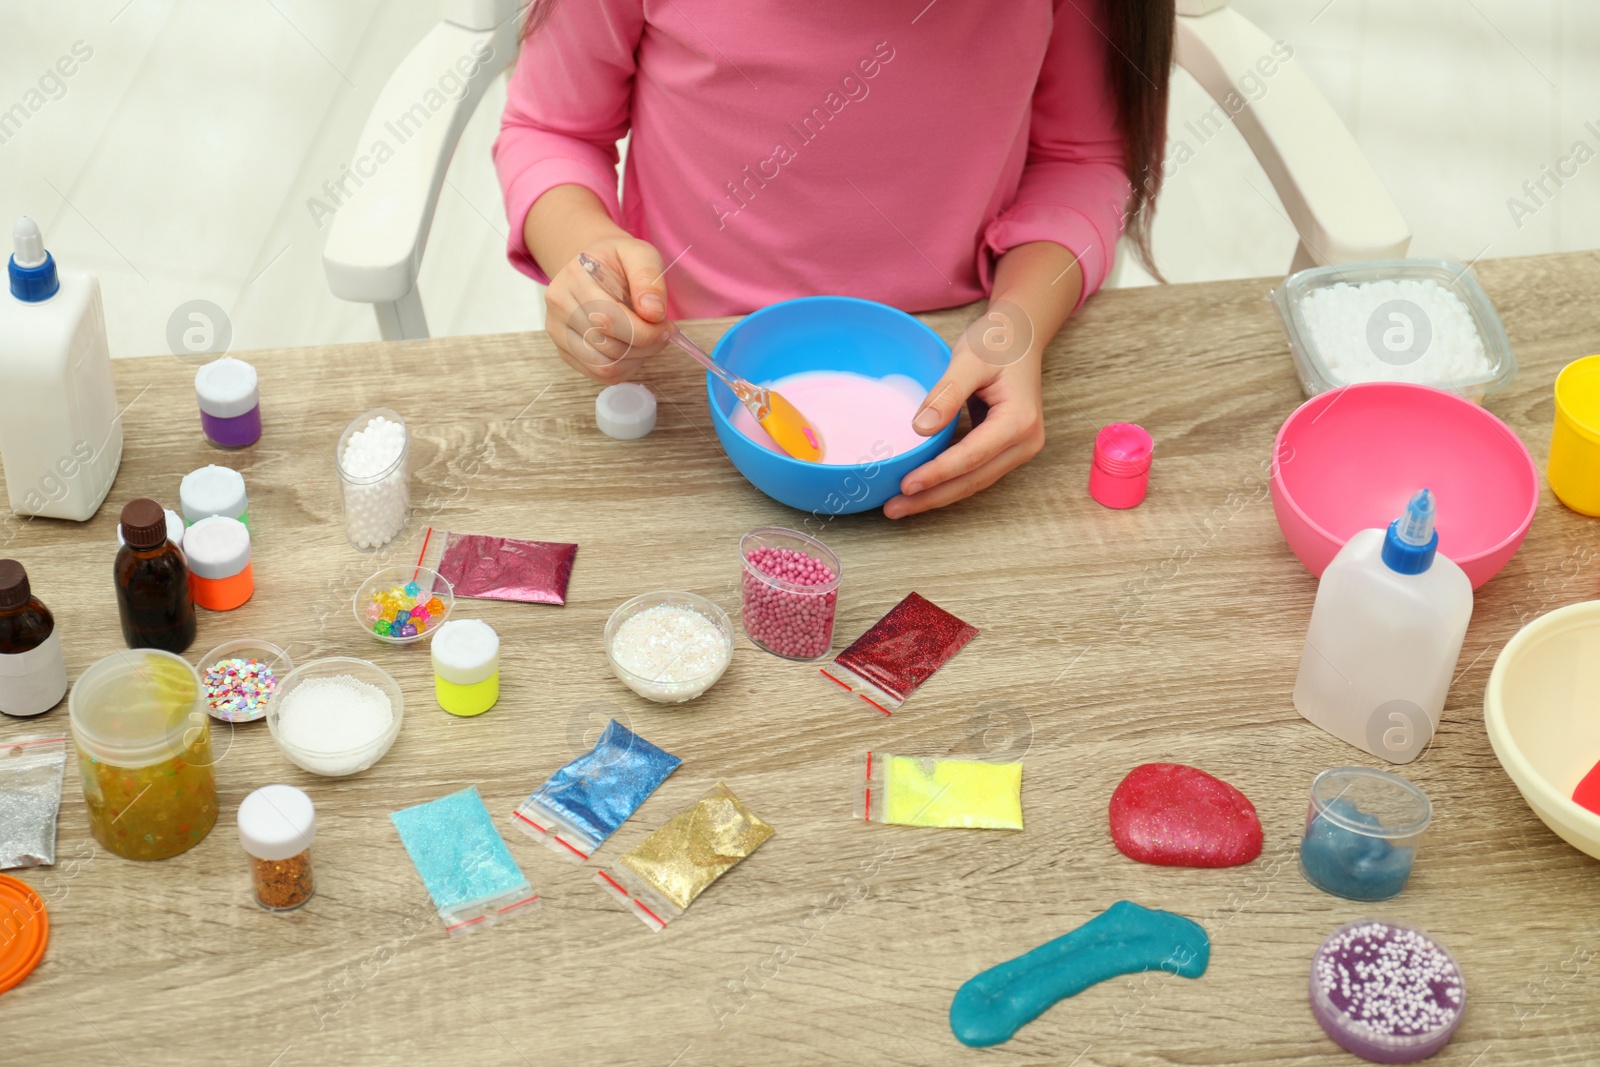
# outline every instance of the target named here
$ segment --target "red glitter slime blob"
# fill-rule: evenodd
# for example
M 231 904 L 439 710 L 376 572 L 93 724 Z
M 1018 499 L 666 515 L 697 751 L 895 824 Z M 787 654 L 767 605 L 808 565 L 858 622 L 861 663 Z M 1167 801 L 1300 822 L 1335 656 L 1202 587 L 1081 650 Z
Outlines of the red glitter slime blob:
M 1109 816 L 1112 836 L 1118 850 L 1134 860 L 1155 865 L 1201 867 L 1229 867 L 1251 862 L 1262 852 L 1263 831 L 1254 806 L 1237 788 L 1196 768 L 1172 763 L 1155 763 L 1138 766 L 1125 777 L 1111 797 Z

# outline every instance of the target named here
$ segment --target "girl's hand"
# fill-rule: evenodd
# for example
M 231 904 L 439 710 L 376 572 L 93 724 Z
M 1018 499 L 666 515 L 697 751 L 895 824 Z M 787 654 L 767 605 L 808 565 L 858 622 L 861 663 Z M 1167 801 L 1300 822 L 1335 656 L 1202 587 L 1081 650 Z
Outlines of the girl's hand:
M 884 504 L 884 514 L 893 520 L 954 503 L 986 488 L 1039 453 L 1045 442 L 1043 417 L 1040 346 L 1030 344 L 1023 358 L 1005 365 L 977 354 L 971 341 L 971 329 L 955 344 L 948 372 L 930 392 L 912 425 L 920 435 L 931 436 L 957 417 L 970 396 L 975 396 L 989 408 L 987 414 L 967 435 L 941 455 L 910 472 L 901 482 L 901 493 Z
M 604 263 L 628 282 L 634 312 L 608 297 L 578 263 L 575 253 L 553 277 L 546 293 L 546 329 L 567 364 L 597 382 L 608 385 L 624 381 L 636 372 L 642 360 L 659 352 L 665 345 L 666 294 L 663 279 L 663 260 L 654 245 L 624 234 L 604 237 L 587 243 L 581 250 Z
M 930 437 L 955 419 L 971 396 L 987 409 L 967 435 L 941 455 L 910 472 L 901 482 L 901 493 L 884 504 L 885 516 L 896 519 L 957 502 L 987 487 L 1040 453 L 1045 441 L 1042 396 L 1042 353 L 1077 304 L 1084 278 L 1076 256 L 1061 245 L 1038 240 L 1012 247 L 997 261 L 993 294 L 984 314 L 972 323 L 953 347 L 948 371 L 929 393 L 912 424 L 917 433 Z

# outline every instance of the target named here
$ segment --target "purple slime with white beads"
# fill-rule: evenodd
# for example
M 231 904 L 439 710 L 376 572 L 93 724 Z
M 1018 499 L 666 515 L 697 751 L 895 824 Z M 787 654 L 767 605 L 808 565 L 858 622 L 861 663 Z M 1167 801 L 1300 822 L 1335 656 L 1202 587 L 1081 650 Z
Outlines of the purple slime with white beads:
M 1340 927 L 1325 940 L 1313 959 L 1310 977 L 1311 1010 L 1329 1036 L 1344 1049 L 1375 1063 L 1409 1063 L 1431 1056 L 1449 1042 L 1460 1022 L 1465 1007 L 1465 983 L 1452 954 L 1419 930 L 1377 920 L 1365 920 Z

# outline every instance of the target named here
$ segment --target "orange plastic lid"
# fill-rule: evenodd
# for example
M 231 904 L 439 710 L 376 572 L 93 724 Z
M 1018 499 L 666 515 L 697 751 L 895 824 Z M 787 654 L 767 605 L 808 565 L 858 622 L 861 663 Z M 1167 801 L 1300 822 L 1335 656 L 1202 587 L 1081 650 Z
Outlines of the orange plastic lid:
M 27 977 L 43 957 L 48 939 L 48 914 L 41 898 L 26 883 L 6 875 L 0 875 L 0 992 L 7 991 Z

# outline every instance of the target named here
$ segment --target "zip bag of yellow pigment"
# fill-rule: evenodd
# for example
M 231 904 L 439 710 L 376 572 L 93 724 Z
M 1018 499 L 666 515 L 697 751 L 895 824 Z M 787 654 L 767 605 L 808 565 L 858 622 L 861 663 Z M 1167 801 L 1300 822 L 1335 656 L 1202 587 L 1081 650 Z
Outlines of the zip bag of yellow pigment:
M 1021 799 L 1022 763 L 909 756 L 870 751 L 856 761 L 856 773 L 852 789 L 855 817 L 866 822 L 894 825 L 951 828 L 1023 830 Z
M 593 882 L 654 931 L 660 932 L 726 872 L 757 850 L 775 831 L 752 812 L 721 782 L 618 859 L 611 869 L 598 871 Z

